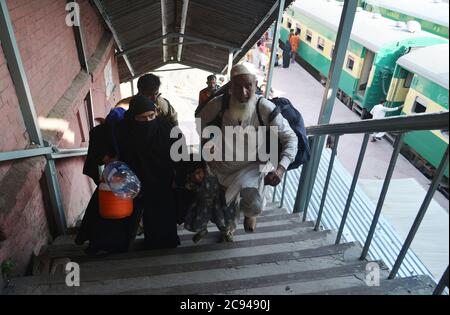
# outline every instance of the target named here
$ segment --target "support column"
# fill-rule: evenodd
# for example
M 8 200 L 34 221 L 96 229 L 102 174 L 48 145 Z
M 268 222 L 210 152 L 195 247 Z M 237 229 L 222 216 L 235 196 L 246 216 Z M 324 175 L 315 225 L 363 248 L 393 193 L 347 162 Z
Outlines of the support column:
M 279 0 L 279 6 L 278 17 L 275 26 L 272 48 L 270 63 L 269 68 L 267 80 L 265 96 L 266 98 L 270 98 L 270 93 L 272 85 L 272 83 L 274 68 L 277 56 L 277 53 L 279 45 L 280 33 L 281 23 L 284 11 L 285 4 L 285 0 Z M 262 82 L 259 83 L 262 84 Z
M 37 117 L 28 82 L 14 32 L 7 5 L 6 0 L 0 0 L 0 39 L 12 80 L 14 84 L 24 122 L 31 142 L 32 143 L 44 146 L 42 135 L 37 121 Z
M 31 142 L 42 147 L 50 147 L 50 144 L 44 142 L 37 120 L 37 117 L 28 82 L 20 54 L 9 14 L 8 8 L 5 0 L 0 0 L 0 38 L 9 69 L 15 88 L 23 118 Z M 62 200 L 56 171 L 56 167 L 53 160 L 51 160 L 51 155 L 46 155 L 47 163 L 45 170 L 45 174 L 47 181 L 47 187 L 52 205 L 53 211 L 58 228 L 58 232 L 65 236 L 67 232 L 65 213 L 61 200 Z
M 77 10 L 75 15 L 76 23 L 74 23 L 73 27 L 75 39 L 79 60 L 81 67 L 86 73 L 91 74 L 90 71 L 85 47 L 86 47 L 81 24 L 81 18 L 79 15 L 80 10 Z M 95 119 L 94 106 L 92 96 L 92 88 L 90 88 L 88 93 L 85 99 L 86 104 L 86 108 L 88 112 L 89 126 L 91 130 L 95 127 Z M 79 7 L 78 1 L 67 0 L 68 3 L 74 2 Z
M 231 72 L 233 65 L 234 58 L 234 54 L 233 50 L 229 50 L 229 57 L 228 61 L 227 76 L 229 82 L 231 79 Z
M 357 8 L 357 1 L 351 0 L 353 1 L 346 1 L 345 0 L 338 31 L 327 83 L 323 99 L 321 111 L 319 117 L 318 125 L 324 125 L 330 122 L 331 117 L 336 100 L 336 96 L 345 59 L 347 48 L 349 43 Z M 305 209 L 309 201 L 317 173 L 325 141 L 325 137 L 320 137 L 317 145 L 312 149 L 316 151 L 311 153 L 311 174 L 305 184 L 300 201 L 300 208 Z

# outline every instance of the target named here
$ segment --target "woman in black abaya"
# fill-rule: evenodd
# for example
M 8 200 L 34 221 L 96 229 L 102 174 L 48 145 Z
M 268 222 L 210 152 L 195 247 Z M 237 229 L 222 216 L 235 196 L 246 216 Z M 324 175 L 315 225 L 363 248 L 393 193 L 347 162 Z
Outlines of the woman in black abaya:
M 140 180 L 142 185 L 141 193 L 134 201 L 134 210 L 131 217 L 119 220 L 110 220 L 104 219 L 99 215 L 98 204 L 98 188 L 93 195 L 86 211 L 76 242 L 81 245 L 84 241 L 89 241 L 88 253 L 94 254 L 99 251 L 116 252 L 123 252 L 128 250 L 131 243 L 134 239 L 139 219 L 143 215 L 145 235 L 145 242 L 147 249 L 172 248 L 179 246 L 179 239 L 177 233 L 175 204 L 172 195 L 172 185 L 174 178 L 174 165 L 170 157 L 170 149 L 172 142 L 170 138 L 171 125 L 164 119 L 156 117 L 156 105 L 146 96 L 136 96 L 130 103 L 130 108 L 125 115 L 125 119 L 115 124 L 114 128 L 107 124 L 96 127 L 91 134 L 90 145 L 84 173 L 92 177 L 98 185 L 98 180 L 94 175 L 96 166 L 102 164 L 103 157 L 115 155 L 111 152 L 118 153 L 116 158 L 125 163 L 133 170 Z
M 143 208 L 143 217 L 145 242 L 147 249 L 173 248 L 179 246 L 179 239 L 177 233 L 176 212 L 172 186 L 175 178 L 174 164 L 170 156 L 170 151 L 173 141 L 170 137 L 172 125 L 163 118 L 156 117 L 156 105 L 146 96 L 135 96 L 130 103 L 130 108 L 125 115 L 125 119 L 119 125 L 117 129 L 117 137 L 120 154 L 120 161 L 125 162 L 135 173 L 141 181 L 142 187 L 139 203 Z
M 292 47 L 290 42 L 288 41 L 290 40 L 286 40 L 285 45 L 284 43 L 283 54 L 283 68 L 289 68 L 290 64 Z

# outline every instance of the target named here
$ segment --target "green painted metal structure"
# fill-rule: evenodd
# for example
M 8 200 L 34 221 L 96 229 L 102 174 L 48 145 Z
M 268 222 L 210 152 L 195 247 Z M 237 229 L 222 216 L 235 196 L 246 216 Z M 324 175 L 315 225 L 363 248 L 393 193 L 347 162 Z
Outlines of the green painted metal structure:
M 405 137 L 405 143 L 410 147 L 418 154 L 432 165 L 433 167 L 437 168 L 448 145 L 448 133 L 446 134 L 447 141 L 444 140 L 431 131 L 421 131 L 415 132 L 408 133 Z M 411 89 L 426 97 L 432 101 L 435 108 L 440 107 L 441 110 L 449 110 L 449 90 L 419 75 L 415 74 L 411 85 Z M 447 166 L 444 175 L 449 179 L 449 170 Z M 403 116 L 409 113 L 402 112 Z

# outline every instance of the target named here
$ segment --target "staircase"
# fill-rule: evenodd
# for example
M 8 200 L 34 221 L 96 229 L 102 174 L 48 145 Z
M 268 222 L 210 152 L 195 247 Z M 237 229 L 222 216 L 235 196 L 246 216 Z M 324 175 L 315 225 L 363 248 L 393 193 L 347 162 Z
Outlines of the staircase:
M 387 280 L 388 271 L 383 262 L 377 262 L 380 267 L 380 286 L 370 287 L 365 283 L 367 261 L 360 261 L 361 246 L 357 243 L 334 245 L 335 233 L 330 231 L 313 231 L 313 222 L 301 222 L 299 214 L 290 214 L 274 205 L 269 205 L 268 209 L 259 217 L 256 232 L 251 234 L 246 234 L 241 223 L 238 227 L 233 243 L 218 243 L 219 233 L 215 227 L 211 226 L 209 235 L 198 244 L 194 244 L 191 239 L 192 233 L 182 230 L 178 231 L 183 245 L 176 249 L 152 251 L 138 251 L 141 240 L 136 240 L 136 250 L 123 254 L 89 257 L 84 254 L 84 248 L 73 245 L 73 237 L 63 237 L 56 240 L 48 249 L 46 257 L 53 265 L 58 262 L 65 264 L 69 260 L 79 263 L 81 272 L 81 287 L 68 287 L 65 283 L 65 274 L 60 270 L 52 275 L 44 274 L 12 279 L 8 294 L 113 294 L 138 295 L 147 294 L 170 295 L 225 294 L 250 295 L 279 295 L 314 294 L 326 295 L 345 294 L 431 294 L 435 286 L 431 279 L 423 276 L 391 280 Z

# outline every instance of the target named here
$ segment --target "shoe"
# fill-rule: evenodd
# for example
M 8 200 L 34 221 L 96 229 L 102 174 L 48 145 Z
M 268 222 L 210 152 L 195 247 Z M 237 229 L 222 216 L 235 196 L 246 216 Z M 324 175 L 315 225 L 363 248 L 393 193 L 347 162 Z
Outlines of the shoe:
M 208 234 L 208 230 L 203 230 L 199 232 L 194 235 L 192 239 L 194 243 L 198 243 L 199 242 Z
M 371 141 L 372 142 L 376 142 L 378 140 L 376 138 L 372 138 Z
M 231 242 L 235 241 L 233 239 L 233 234 L 230 232 L 223 232 L 221 233 L 221 237 L 220 242 L 222 243 L 227 242 Z
M 256 217 L 250 217 L 252 218 L 246 217 L 245 216 L 244 223 L 244 228 L 247 233 L 253 233 L 255 231 L 256 227 Z

